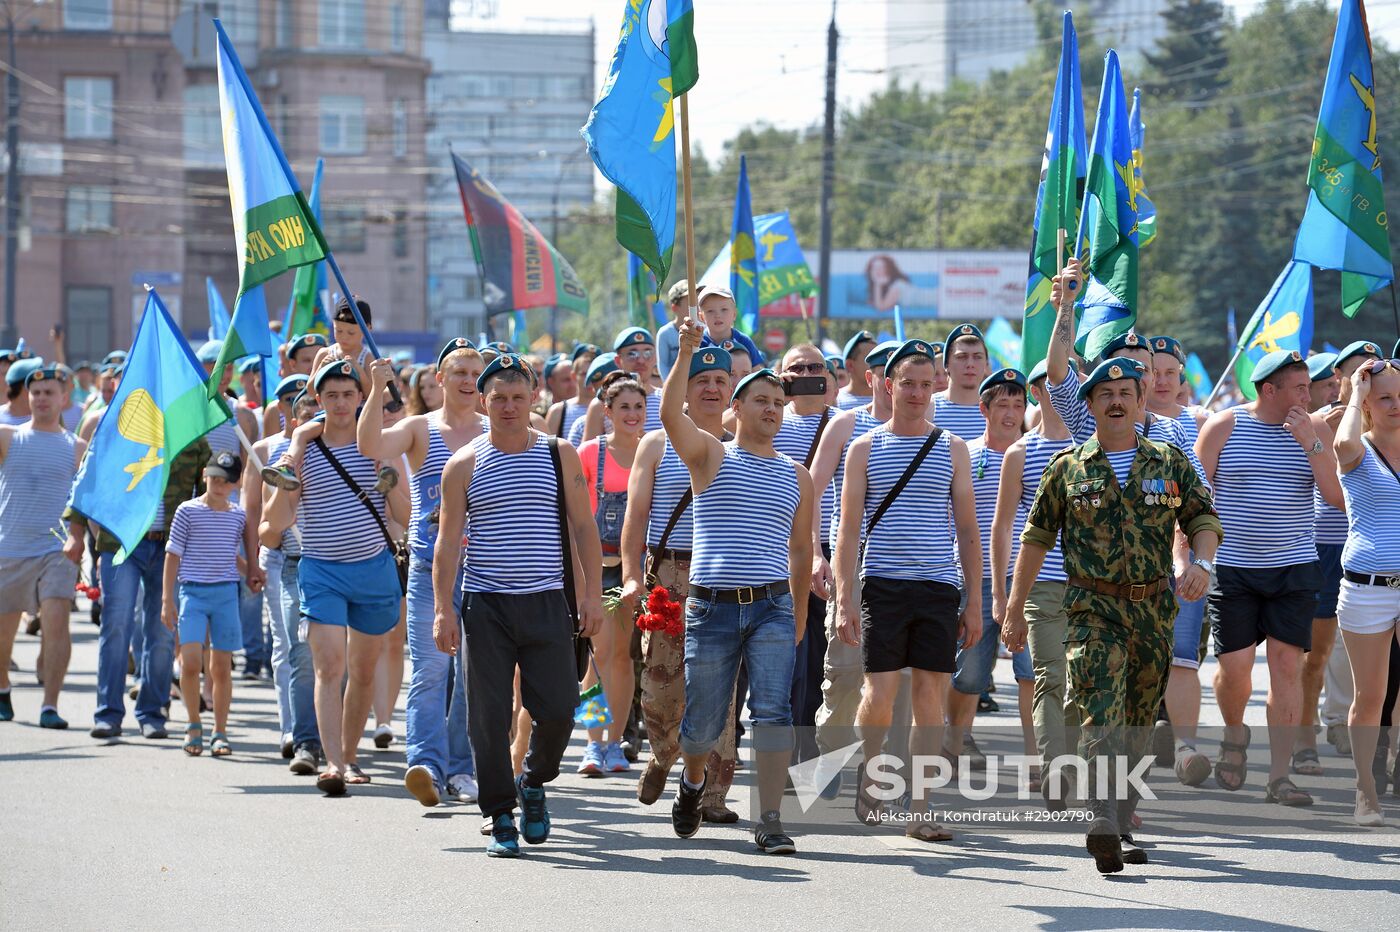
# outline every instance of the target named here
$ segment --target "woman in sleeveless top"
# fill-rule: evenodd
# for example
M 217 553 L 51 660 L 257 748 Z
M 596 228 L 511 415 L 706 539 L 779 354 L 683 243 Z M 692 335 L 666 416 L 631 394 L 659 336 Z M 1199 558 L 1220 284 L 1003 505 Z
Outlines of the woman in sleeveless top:
M 621 588 L 622 578 L 620 547 L 628 481 L 637 448 L 645 432 L 647 413 L 647 394 L 629 373 L 615 372 L 606 377 L 601 397 L 613 431 L 583 444 L 578 451 L 598 527 L 603 551 L 603 588 L 605 592 Z M 602 628 L 593 639 L 594 665 L 584 679 L 584 689 L 601 680 L 612 718 L 610 726 L 589 728 L 589 740 L 578 773 L 590 775 L 627 772 L 630 767 L 620 744 L 631 707 L 635 687 L 633 663 L 629 650 L 632 626 L 632 613 L 621 604 L 607 612 Z

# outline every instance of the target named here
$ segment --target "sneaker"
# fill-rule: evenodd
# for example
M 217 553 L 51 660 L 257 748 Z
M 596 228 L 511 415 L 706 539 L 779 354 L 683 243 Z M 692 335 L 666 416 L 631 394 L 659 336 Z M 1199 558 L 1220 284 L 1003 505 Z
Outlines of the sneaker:
M 14 711 L 9 690 L 0 694 L 0 721 L 11 721 L 14 717 Z
M 289 760 L 293 757 L 295 750 L 294 742 L 291 734 L 283 734 L 280 750 L 283 760 Z
M 979 696 L 977 707 L 978 713 L 995 713 L 1000 711 L 1000 705 L 986 693 L 985 693 Z
M 603 756 L 604 762 L 604 769 L 609 773 L 622 773 L 629 772 L 631 768 L 627 758 L 621 748 L 618 742 L 612 742 L 605 747 Z
M 600 776 L 605 770 L 605 764 L 602 743 L 593 741 L 588 741 L 583 754 L 583 758 L 576 773 L 589 776 Z
M 987 759 L 976 743 L 970 731 L 964 734 L 962 747 L 961 756 L 968 758 L 970 769 L 977 771 L 985 771 L 987 763 Z
M 635 741 L 624 738 L 620 743 L 620 748 L 626 759 L 630 763 L 638 763 L 640 754 L 638 748 L 640 740 Z
M 376 748 L 381 749 L 386 749 L 394 742 L 395 738 L 391 726 L 385 724 L 377 726 L 373 733 L 373 742 Z
M 278 464 L 264 466 L 260 474 L 264 483 L 269 485 L 289 491 L 294 491 L 300 488 L 300 482 L 290 465 Z
M 407 790 L 425 807 L 436 807 L 441 800 L 436 780 L 431 770 L 423 765 L 415 765 L 408 768 L 405 774 L 404 783 Z
M 672 809 L 672 824 L 677 837 L 688 838 L 695 836 L 703 820 L 700 804 L 704 789 L 704 783 L 708 783 L 708 773 L 702 787 L 692 788 L 687 785 L 682 770 L 677 796 Z
M 755 843 L 762 852 L 768 854 L 792 854 L 796 852 L 796 847 L 791 837 L 786 834 L 780 820 L 780 814 L 776 809 L 762 814 L 760 823 L 755 827 L 754 834 Z
M 143 738 L 150 740 L 159 740 L 168 738 L 168 732 L 164 724 L 159 724 L 152 722 L 148 722 L 141 725 L 141 731 Z
M 35 636 L 39 634 L 41 629 L 41 621 L 38 615 L 27 617 L 25 631 L 30 636 Z
M 68 722 L 62 718 L 56 710 L 52 709 L 41 710 L 39 721 L 39 727 L 47 729 L 62 730 L 68 728 Z
M 516 781 L 517 795 L 521 804 L 522 811 L 521 830 L 526 842 L 533 845 L 542 843 L 548 839 L 551 825 L 544 788 L 531 787 L 524 783 L 523 773 Z
M 463 803 L 470 803 L 477 800 L 479 792 L 478 785 L 473 775 L 469 774 L 457 774 L 450 777 L 447 782 L 447 796 Z
M 499 858 L 514 858 L 519 856 L 518 834 L 514 818 L 512 813 L 502 813 L 491 820 L 490 840 L 487 845 L 487 856 Z
M 1150 863 L 1146 851 L 1136 844 L 1131 834 L 1122 833 L 1120 837 L 1120 854 L 1124 864 L 1140 865 Z
M 115 738 L 121 736 L 121 729 L 113 725 L 102 723 L 96 723 L 90 731 L 90 737 L 103 740 Z
M 290 773 L 303 776 L 315 775 L 317 768 L 317 756 L 312 749 L 303 746 L 295 749 L 289 768 Z
M 1351 744 L 1348 726 L 1344 723 L 1337 723 L 1326 726 L 1326 740 L 1334 747 L 1338 754 L 1344 757 L 1351 755 Z

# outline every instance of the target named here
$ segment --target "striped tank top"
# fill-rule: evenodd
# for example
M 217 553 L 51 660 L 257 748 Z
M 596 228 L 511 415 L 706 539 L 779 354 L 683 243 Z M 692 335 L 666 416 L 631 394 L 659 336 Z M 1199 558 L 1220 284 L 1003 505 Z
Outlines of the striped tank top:
M 283 532 L 279 548 L 285 557 L 300 557 L 302 552 L 296 529 L 293 525 Z M 276 463 L 290 446 L 291 438 L 283 437 L 272 444 L 268 452 L 267 462 Z M 264 505 L 268 499 L 265 494 Z
M 212 454 L 216 455 L 221 452 L 228 452 L 241 456 L 241 445 L 237 435 L 235 418 L 230 418 L 212 429 L 204 436 L 209 444 Z
M 1315 543 L 1336 546 L 1346 545 L 1349 531 L 1347 513 L 1339 510 L 1326 502 L 1319 491 L 1314 486 L 1313 495 L 1313 509 L 1315 525 Z
M 648 519 L 646 542 L 648 547 L 660 546 L 661 536 L 675 509 L 686 491 L 690 489 L 690 473 L 667 438 L 655 471 L 651 507 Z M 692 503 L 682 512 L 666 542 L 667 549 L 686 551 L 691 550 L 693 545 L 693 518 L 694 506 Z
M 8 454 L 0 464 L 0 557 L 33 557 L 61 551 L 66 537 L 62 517 L 76 472 L 76 436 L 67 431 L 39 431 L 27 425 L 19 428 L 11 436 Z
M 968 443 L 975 505 L 981 543 L 984 575 L 990 578 L 992 574 L 991 549 L 992 525 L 994 520 L 1005 453 L 994 450 L 987 446 L 984 436 Z M 1019 550 L 1019 536 L 1024 524 L 1024 518 L 1018 505 L 1014 520 L 1011 541 L 1011 551 L 1008 574 L 1013 570 Z
M 742 449 L 736 442 L 724 443 L 724 458 L 714 480 L 694 499 L 692 560 L 690 566 L 690 584 L 722 589 L 765 585 L 789 578 L 788 543 L 800 496 L 795 464 L 789 456 L 761 457 Z
M 1025 461 L 1023 466 L 1021 492 L 1016 539 L 1019 545 L 1020 531 L 1024 525 L 1032 506 L 1042 478 L 1050 460 L 1055 454 L 1071 445 L 1071 440 L 1048 440 L 1038 431 L 1025 437 Z M 1047 553 L 1037 580 L 1063 582 L 1067 579 L 1064 569 L 1061 546 L 1057 538 L 1056 545 Z
M 576 448 L 582 445 L 586 422 L 585 418 L 581 416 L 576 419 L 567 432 L 566 438 L 569 443 Z M 612 429 L 611 419 L 604 413 L 602 433 L 610 433 Z M 648 425 L 650 422 L 651 416 L 649 408 L 648 415 Z M 654 428 L 646 427 L 648 431 Z
M 297 520 L 302 539 L 302 556 L 329 562 L 354 563 L 374 557 L 386 548 L 385 538 L 378 525 L 365 506 L 321 452 L 319 445 L 311 443 L 303 456 L 301 496 Z M 360 454 L 354 442 L 338 447 L 331 447 L 330 451 L 367 496 L 382 518 L 385 514 L 385 497 L 374 490 L 377 480 L 376 462 Z
M 584 417 L 588 408 L 588 403 L 579 403 L 575 400 L 569 400 L 564 406 L 559 435 L 566 438 L 570 436 L 571 428 Z
M 7 426 L 22 426 L 29 423 L 32 417 L 28 416 L 21 416 L 11 413 L 9 404 L 0 407 L 0 425 Z
M 646 399 L 646 418 L 644 429 L 648 432 L 663 429 L 660 413 L 661 401 L 661 391 L 652 389 L 647 392 Z M 611 432 L 611 425 L 607 430 Z
M 855 420 L 851 436 L 841 451 L 836 469 L 833 474 L 831 486 L 834 503 L 830 531 L 827 537 L 829 547 L 834 551 L 839 533 L 839 525 L 842 507 L 842 500 L 846 459 L 851 443 L 878 427 L 882 422 L 866 408 L 856 408 Z
M 980 404 L 967 405 L 954 403 L 943 393 L 933 395 L 934 424 L 969 442 L 983 435 L 986 429 L 986 421 L 980 410 Z
M 434 412 L 427 415 L 428 448 L 423 463 L 410 479 L 411 514 L 410 519 L 410 548 L 413 555 L 427 561 L 432 560 L 438 525 L 427 520 L 437 509 L 440 503 L 442 472 L 452 453 L 441 435 L 440 413 Z
M 935 581 L 957 586 L 960 581 L 953 528 L 950 521 L 952 476 L 951 433 L 945 429 L 909 482 L 882 517 L 866 541 L 861 577 Z M 925 442 L 928 436 L 898 436 L 885 425 L 871 432 L 870 458 L 867 467 L 867 488 L 862 523 L 866 527 L 874 513 Z
M 1314 479 L 1307 454 L 1283 425 L 1262 424 L 1247 407 L 1234 408 L 1234 426 L 1221 451 L 1215 473 L 1214 500 L 1225 534 L 1217 556 L 1219 564 L 1233 567 L 1264 568 L 1287 566 L 1316 561 L 1312 499 Z
M 555 472 L 545 434 L 531 431 L 535 442 L 522 453 L 502 453 L 492 442 L 489 433 L 470 442 L 475 461 L 467 490 L 466 546 L 464 563 L 463 592 L 526 594 L 563 588 L 563 567 Z
M 1362 461 L 1341 479 L 1350 526 L 1342 558 L 1343 567 L 1354 572 L 1394 576 L 1400 569 L 1400 480 L 1380 460 L 1371 444 L 1365 443 Z
M 773 440 L 774 448 L 797 463 L 806 465 L 808 454 L 823 416 L 821 412 L 811 415 L 796 415 L 789 406 L 784 412 L 782 425 Z M 821 496 L 821 539 L 828 539 L 831 532 L 832 516 L 836 502 L 832 485 L 828 485 L 824 490 L 818 490 Z M 833 408 L 827 408 L 828 420 L 839 412 Z
M 860 408 L 871 403 L 871 395 L 862 396 L 853 394 L 844 389 L 839 391 L 836 399 L 835 406 L 841 410 L 852 410 Z
M 1118 484 L 1121 489 L 1126 487 L 1130 472 L 1137 454 L 1136 448 L 1125 450 L 1105 453 Z

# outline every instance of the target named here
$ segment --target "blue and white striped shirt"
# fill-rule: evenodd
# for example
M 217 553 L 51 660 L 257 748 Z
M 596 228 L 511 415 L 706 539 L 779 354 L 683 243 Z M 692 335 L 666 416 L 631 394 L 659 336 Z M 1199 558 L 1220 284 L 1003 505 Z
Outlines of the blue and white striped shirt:
M 1220 452 L 1215 475 L 1214 500 L 1225 534 L 1216 559 L 1221 565 L 1245 568 L 1265 568 L 1291 566 L 1317 560 L 1314 538 L 1312 495 L 1315 483 L 1307 454 L 1282 424 L 1262 424 L 1246 406 L 1234 407 L 1234 427 Z
M 986 429 L 986 419 L 981 413 L 979 404 L 968 405 L 953 403 L 945 392 L 933 395 L 933 423 L 960 438 L 969 442 L 983 435 Z
M 311 443 L 303 456 L 301 494 L 297 519 L 302 536 L 302 552 L 304 557 L 335 563 L 354 563 L 375 557 L 386 548 L 384 535 L 360 498 L 350 488 L 321 452 L 319 445 Z M 374 489 L 378 480 L 376 462 L 363 456 L 354 442 L 329 449 L 367 497 L 382 518 L 385 513 L 385 497 Z
M 689 470 L 666 437 L 662 455 L 655 470 L 650 512 L 648 518 L 646 541 L 648 547 L 660 547 L 662 533 L 684 494 L 691 486 Z M 694 504 L 690 504 L 680 515 L 666 542 L 667 549 L 686 551 L 692 549 Z
M 440 505 L 442 472 L 452 453 L 441 435 L 441 414 L 436 411 L 427 415 L 428 448 L 423 463 L 410 479 L 411 514 L 410 519 L 410 548 L 413 555 L 431 563 L 439 525 L 427 519 Z
M 569 437 L 574 424 L 582 420 L 586 414 L 588 407 L 588 402 L 580 403 L 571 398 L 565 405 L 561 422 L 560 435 L 565 438 Z
M 283 532 L 279 548 L 285 557 L 301 557 L 301 546 L 294 528 L 290 527 Z M 267 459 L 268 463 L 276 463 L 290 446 L 291 438 L 283 437 L 272 443 L 269 449 Z M 264 505 L 268 497 L 264 495 Z
M 992 532 L 1005 453 L 988 447 L 984 436 L 968 443 L 976 513 L 981 540 L 984 575 L 990 578 L 992 574 L 991 544 Z M 1020 547 L 1020 534 L 1024 526 L 1025 515 L 1018 505 L 1013 523 L 1010 559 L 1008 566 L 1008 573 L 1013 570 Z
M 694 498 L 692 560 L 690 566 L 690 583 L 716 589 L 762 586 L 789 579 L 789 542 L 800 495 L 795 463 L 789 456 L 760 457 L 731 442 L 724 444 L 724 458 L 714 480 Z
M 806 465 L 809 449 L 813 451 L 813 440 L 823 417 L 821 412 L 811 415 L 795 415 L 790 404 L 784 411 L 782 425 L 773 440 L 774 448 L 798 463 Z M 821 498 L 821 539 L 829 539 L 832 523 L 832 514 L 836 504 L 832 485 L 817 491 Z M 827 408 L 828 418 L 839 413 L 835 408 Z
M 880 420 L 866 407 L 856 408 L 855 419 L 850 437 L 841 451 L 831 484 L 834 503 L 830 530 L 827 538 L 829 546 L 834 551 L 837 543 L 842 507 L 842 501 L 846 460 L 851 443 L 878 427 L 884 422 Z
M 1381 461 L 1370 444 L 1365 443 L 1362 461 L 1340 479 L 1346 501 L 1349 530 L 1342 556 L 1343 568 L 1354 572 L 1384 575 L 1400 575 L 1400 480 Z
M 179 504 L 172 519 L 167 537 L 165 551 L 181 557 L 177 578 L 181 582 L 209 584 L 240 581 L 237 560 L 248 516 L 241 507 L 234 506 L 222 511 L 211 508 L 201 499 L 193 499 Z
M 1112 469 L 1120 490 L 1125 487 L 1137 452 L 1136 447 L 1127 450 L 1112 452 L 1104 451 Z
M 1018 512 L 1018 527 L 1023 528 L 1032 506 L 1043 475 L 1051 458 L 1060 451 L 1072 445 L 1072 440 L 1049 440 L 1038 431 L 1025 436 L 1025 460 L 1022 473 L 1022 490 Z M 1058 537 L 1055 546 L 1047 553 L 1037 580 L 1063 582 L 1067 579 L 1063 565 L 1063 555 Z M 1014 539 L 1019 543 L 1020 534 L 1018 530 Z
M 35 430 L 31 425 L 24 425 L 12 433 L 8 453 L 0 465 L 0 559 L 41 556 L 62 550 L 66 535 L 62 518 L 76 472 L 76 436 L 65 430 L 55 432 Z M 9 606 L 0 606 L 0 611 L 9 611 Z
M 961 582 L 950 518 L 953 467 L 951 456 L 951 433 L 945 429 L 928 455 L 867 538 L 861 570 L 862 578 L 870 577 L 944 582 L 956 586 Z M 868 528 L 871 517 L 927 439 L 927 435 L 897 436 L 885 425 L 872 431 L 862 525 Z
M 546 435 L 536 433 L 533 445 L 521 453 L 505 453 L 495 447 L 489 433 L 470 442 L 475 461 L 467 490 L 466 550 L 464 563 L 463 592 L 526 594 L 563 588 L 562 552 L 556 476 Z
M 1346 512 L 1341 511 L 1326 502 L 1319 491 L 1314 486 L 1313 495 L 1313 507 L 1315 526 L 1315 543 L 1325 545 L 1342 546 L 1347 542 L 1349 531 L 1348 518 Z
M 871 403 L 872 397 L 868 395 L 864 396 L 857 395 L 850 393 L 847 389 L 842 389 L 838 393 L 835 403 L 836 407 L 841 410 L 853 410 Z

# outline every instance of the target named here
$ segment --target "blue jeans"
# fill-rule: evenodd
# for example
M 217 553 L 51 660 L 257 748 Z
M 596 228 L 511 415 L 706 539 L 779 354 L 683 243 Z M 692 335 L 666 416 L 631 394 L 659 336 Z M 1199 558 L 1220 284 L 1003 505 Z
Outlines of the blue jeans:
M 163 708 L 169 703 L 175 645 L 174 634 L 163 625 L 160 613 L 163 581 L 164 546 L 161 541 L 143 539 L 121 565 L 113 564 L 114 554 L 104 553 L 99 556 L 100 581 L 103 592 L 103 613 L 98 642 L 97 707 L 94 722 L 120 728 L 124 717 L 128 653 L 132 629 L 136 627 L 138 591 L 144 584 L 144 608 L 140 625 L 143 633 L 143 650 L 135 656 L 141 685 L 134 714 L 139 723 L 163 726 L 166 720 Z
M 263 594 L 252 592 L 245 581 L 239 581 L 239 611 L 246 671 L 256 672 L 269 665 L 270 654 L 263 623 Z
M 450 776 L 476 773 L 472 749 L 468 738 L 465 657 L 466 653 L 464 640 L 455 658 L 439 651 L 433 638 L 434 602 L 430 562 L 415 555 L 411 558 L 407 592 L 407 638 L 411 667 L 405 714 L 405 741 L 408 766 L 426 765 L 441 787 Z M 460 568 L 453 588 L 454 610 L 451 616 L 453 622 L 461 624 L 462 574 Z
M 290 728 L 295 748 L 307 747 L 319 752 L 320 747 L 319 733 L 315 710 L 315 677 L 310 647 L 300 636 L 299 592 L 298 573 L 300 557 L 284 557 L 280 572 L 280 584 L 281 610 L 288 661 L 287 694 L 290 707 Z
M 686 599 L 685 664 L 685 711 L 681 726 L 680 745 L 684 755 L 707 755 L 718 741 L 728 718 L 741 656 L 749 675 L 749 710 L 754 729 L 755 751 L 789 751 L 793 742 L 790 698 L 796 646 L 796 632 L 791 593 L 759 600 L 746 604 L 707 602 L 692 596 Z
M 289 649 L 282 597 L 282 570 L 285 560 L 283 552 L 279 549 L 260 547 L 259 564 L 266 576 L 266 584 L 263 593 L 264 610 L 271 633 L 271 666 L 278 704 L 279 724 L 280 733 L 285 736 L 292 732 L 292 716 L 289 686 L 291 671 L 289 660 Z
M 990 687 L 998 653 L 1000 630 L 994 619 L 990 577 L 983 576 L 982 585 L 982 633 L 979 642 L 968 650 L 959 648 L 956 658 L 956 670 L 953 680 L 953 686 L 958 692 L 969 695 L 980 695 Z M 1030 682 L 1035 679 L 1029 651 L 1024 647 L 1012 656 L 1013 674 L 1016 680 Z

